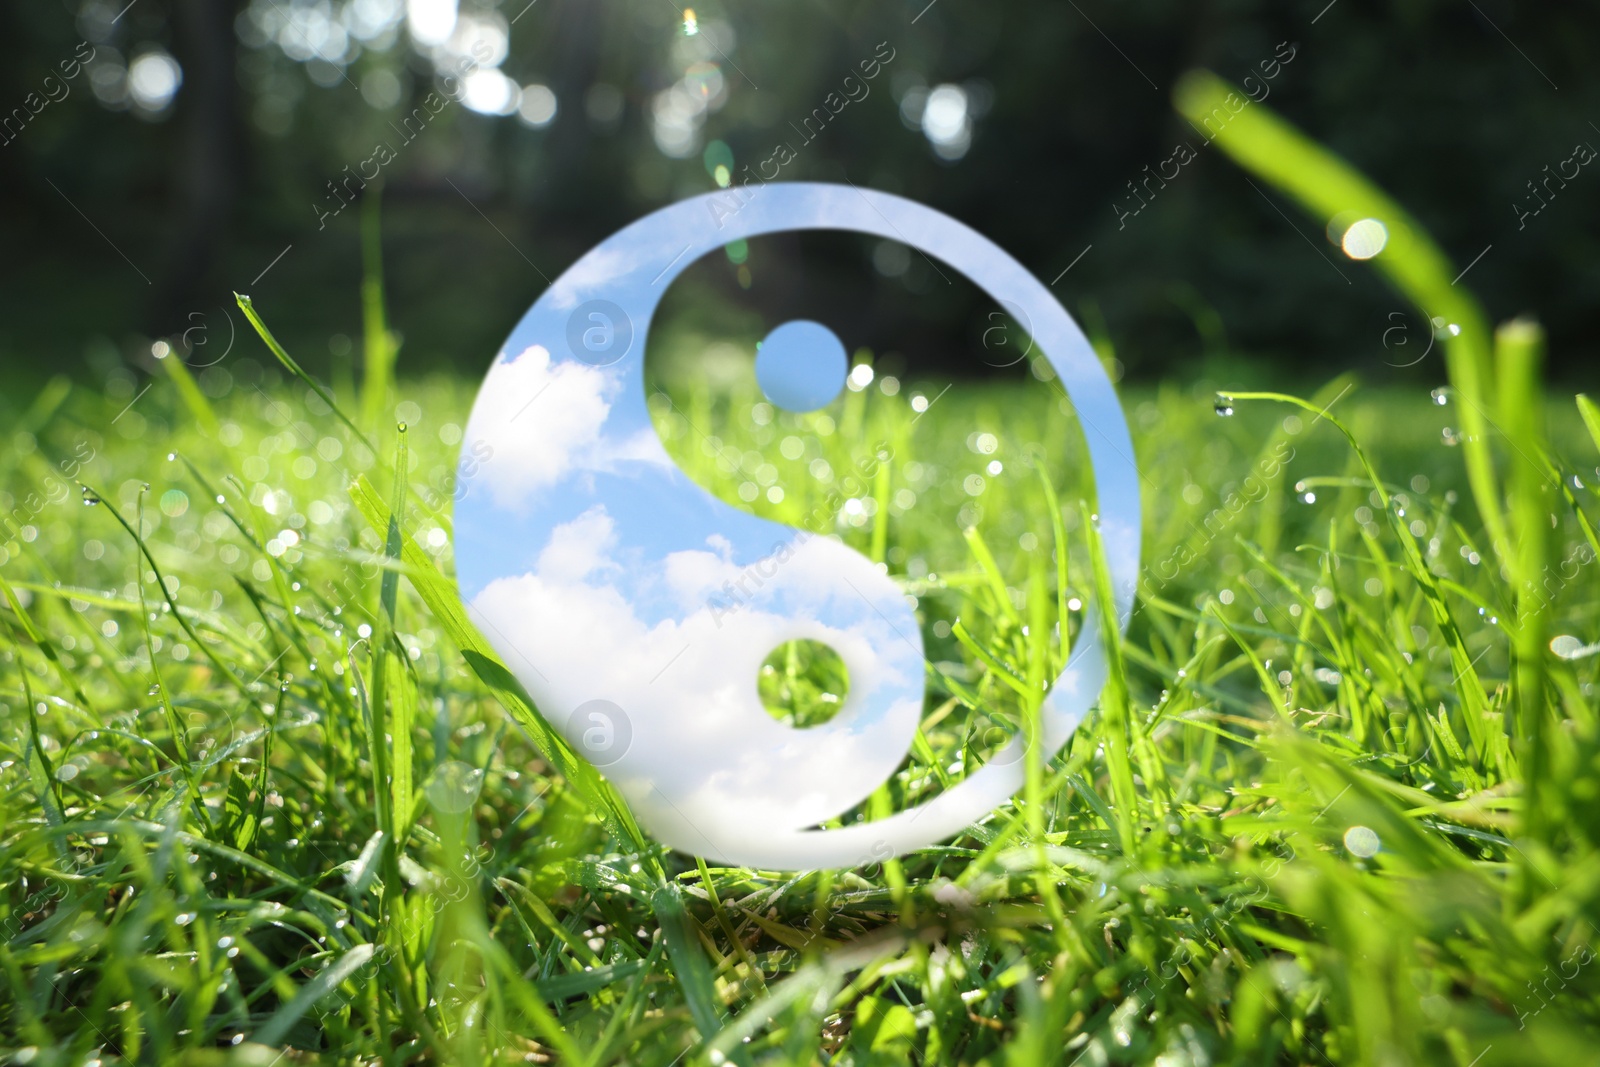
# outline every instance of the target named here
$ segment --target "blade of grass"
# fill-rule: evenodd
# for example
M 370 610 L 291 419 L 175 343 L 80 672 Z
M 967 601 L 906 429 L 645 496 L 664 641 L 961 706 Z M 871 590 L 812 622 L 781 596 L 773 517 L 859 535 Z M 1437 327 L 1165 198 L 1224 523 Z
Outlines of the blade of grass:
M 293 1025 L 320 1000 L 351 978 L 372 959 L 375 949 L 371 944 L 363 944 L 348 950 L 319 971 L 310 981 L 300 987 L 293 999 L 282 1006 L 251 1034 L 251 1040 L 259 1045 L 276 1046 L 282 1042 Z
M 215 831 L 211 822 L 199 784 L 195 777 L 193 763 L 187 740 L 187 735 L 171 699 L 170 692 L 160 670 L 159 660 L 150 629 L 148 608 L 144 598 L 144 582 L 135 583 L 139 591 L 140 603 L 139 621 L 154 682 L 153 689 L 158 695 L 172 740 L 177 763 L 191 800 L 194 811 L 209 838 Z M 142 495 L 141 491 L 141 509 L 136 515 L 142 525 Z
M 391 721 L 392 699 L 389 692 L 389 659 L 398 643 L 396 632 L 396 610 L 400 574 L 394 563 L 399 560 L 404 539 L 400 524 L 405 508 L 408 462 L 406 428 L 402 425 L 397 433 L 394 485 L 384 542 L 384 557 L 391 565 L 383 570 L 380 582 L 377 618 L 378 626 L 372 645 L 372 683 L 371 702 L 365 717 L 368 733 L 368 744 L 379 830 L 386 840 L 382 861 L 385 878 L 383 908 L 386 915 L 394 893 L 399 892 L 398 843 L 395 838 L 394 803 L 394 784 L 390 780 L 390 738 L 399 727 Z
M 668 955 L 672 962 L 677 979 L 702 1043 L 712 1041 L 722 1026 L 722 1014 L 706 958 L 692 927 L 693 920 L 684 909 L 681 892 L 675 884 L 667 882 L 655 891 L 651 899 L 651 906 L 659 922 Z
M 432 560 L 409 538 L 402 538 L 401 558 L 413 587 L 425 602 L 435 620 L 462 651 L 466 663 L 596 814 L 600 815 L 613 837 L 628 851 L 645 853 L 653 865 L 655 856 L 620 796 L 588 763 L 575 755 L 562 737 L 549 726 L 528 695 L 467 618 L 453 583 L 440 574 Z M 390 520 L 385 506 L 365 476 L 359 476 L 350 488 L 351 498 L 373 529 L 387 531 Z
M 48 825 L 59 830 L 64 824 L 64 805 L 57 776 L 39 735 L 38 715 L 31 686 L 27 677 L 27 667 L 20 653 L 20 644 L 13 635 L 13 645 L 18 651 L 15 660 L 25 704 L 24 713 L 28 721 L 28 744 L 25 756 L 27 769 Z M 57 837 L 55 844 L 58 860 L 64 868 L 70 866 L 71 857 L 64 841 Z
M 308 375 L 278 342 L 255 309 L 249 296 L 235 293 L 236 302 L 267 347 L 287 370 L 314 391 L 355 436 L 360 441 L 376 456 L 378 452 L 375 446 L 338 405 L 332 395 L 323 386 Z
M 178 392 L 180 398 L 206 436 L 216 440 L 220 426 L 214 409 L 183 361 L 175 352 L 171 352 L 159 361 Z
M 1541 376 L 1544 332 L 1530 319 L 1517 319 L 1502 326 L 1496 333 L 1497 398 L 1504 432 L 1515 452 L 1508 479 L 1516 550 L 1514 571 L 1517 618 L 1512 638 L 1515 651 L 1514 682 L 1515 729 L 1521 751 L 1528 801 L 1526 810 L 1529 831 L 1543 839 L 1565 818 L 1554 793 L 1546 802 L 1547 784 L 1553 771 L 1548 732 L 1554 725 L 1545 687 L 1545 668 L 1548 634 L 1548 604 L 1537 585 L 1550 553 L 1552 523 L 1545 497 L 1550 477 L 1534 456 L 1543 456 Z
M 392 386 L 398 345 L 387 326 L 384 296 L 381 235 L 381 189 L 375 186 L 363 197 L 361 215 L 363 274 L 361 287 L 363 331 L 363 374 L 359 404 L 363 425 L 375 430 L 379 427 Z
M 1576 404 L 1589 435 L 1597 450 L 1600 450 L 1600 408 L 1587 395 L 1580 393 L 1576 395 Z
M 154 559 L 144 538 L 103 495 L 86 486 L 85 491 L 96 503 L 105 508 L 133 539 L 140 553 L 156 577 L 156 583 L 162 591 L 164 602 L 179 625 L 197 648 L 202 652 L 222 676 L 241 694 L 247 694 L 249 688 L 228 665 L 221 660 L 209 644 L 200 638 L 184 615 L 172 601 L 169 585 L 160 567 Z
M 1452 385 L 1460 399 L 1464 452 L 1474 498 L 1497 553 L 1510 562 L 1511 542 L 1498 491 L 1488 437 L 1491 335 L 1486 318 L 1467 290 L 1455 287 L 1455 270 L 1424 229 L 1403 208 L 1341 158 L 1315 142 L 1259 102 L 1235 109 L 1229 102 L 1244 100 L 1233 86 L 1208 71 L 1193 71 L 1181 78 L 1174 91 L 1174 105 L 1185 118 L 1240 165 L 1295 199 L 1325 227 L 1336 219 L 1375 218 L 1384 224 L 1389 235 L 1386 247 L 1370 262 L 1429 319 L 1442 316 L 1449 327 L 1443 340 Z M 1220 113 L 1223 121 L 1214 135 L 1208 126 Z
M 20 627 L 34 645 L 39 648 L 61 680 L 73 693 L 79 705 L 92 713 L 92 707 L 78 680 L 64 665 L 53 641 L 37 627 L 21 603 L 9 581 L 0 572 L 0 588 Z
M 1113 824 L 1124 855 L 1131 858 L 1137 854 L 1143 817 L 1131 759 L 1134 741 L 1131 702 L 1125 666 L 1121 653 L 1122 636 L 1114 608 L 1115 602 L 1109 568 L 1088 502 L 1079 501 L 1080 528 L 1084 530 L 1092 567 L 1096 614 L 1103 653 L 1108 660 L 1107 682 L 1099 698 L 1101 724 L 1105 732 L 1105 758 L 1111 784 Z

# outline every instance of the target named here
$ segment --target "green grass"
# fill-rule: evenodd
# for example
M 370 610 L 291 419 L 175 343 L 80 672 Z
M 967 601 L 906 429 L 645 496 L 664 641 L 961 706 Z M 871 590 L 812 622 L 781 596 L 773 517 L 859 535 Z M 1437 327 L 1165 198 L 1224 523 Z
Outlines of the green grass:
M 93 393 L 58 384 L 4 413 L 5 558 L 0 730 L 0 1055 L 22 1063 L 348 1062 L 1206 1064 L 1576 1064 L 1592 1060 L 1600 1014 L 1594 923 L 1600 920 L 1600 656 L 1557 657 L 1597 631 L 1596 448 L 1570 400 L 1538 401 L 1535 332 L 1512 326 L 1442 395 L 1329 382 L 1306 403 L 1238 392 L 1223 418 L 1210 386 L 1124 391 L 1146 492 L 1142 593 L 1099 711 L 1061 752 L 1032 761 L 1024 793 L 949 843 L 862 869 L 791 874 L 713 867 L 650 843 L 604 781 L 560 743 L 460 613 L 450 582 L 450 508 L 456 456 L 475 381 L 386 381 L 393 353 L 372 288 L 365 306 L 376 387 L 312 387 L 260 347 L 193 381 L 169 358 L 141 397 L 130 374 Z M 773 413 L 743 379 L 721 397 L 667 374 L 653 385 L 658 430 L 684 469 L 727 499 L 790 523 L 822 504 L 847 543 L 882 562 L 917 600 L 930 659 L 928 704 L 917 745 L 894 777 L 850 818 L 873 818 L 948 788 L 1031 720 L 1040 690 L 1103 584 L 1076 426 L 1048 380 L 955 386 L 917 419 L 910 395 L 939 396 L 945 381 L 875 382 L 827 417 Z M 762 693 L 805 722 L 842 686 L 828 659 L 797 649 L 772 659 Z M 1483 434 L 1452 448 L 1441 431 L 1472 425 Z

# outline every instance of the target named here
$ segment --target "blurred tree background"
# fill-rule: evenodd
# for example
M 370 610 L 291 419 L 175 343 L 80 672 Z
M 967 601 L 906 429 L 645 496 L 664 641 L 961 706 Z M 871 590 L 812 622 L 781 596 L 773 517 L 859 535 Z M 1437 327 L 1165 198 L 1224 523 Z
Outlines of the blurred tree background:
M 1395 383 L 1443 380 L 1438 351 L 1405 368 L 1427 348 L 1426 326 L 1329 235 L 1217 154 L 1171 108 L 1172 87 L 1187 69 L 1208 67 L 1265 101 L 1381 182 L 1437 236 L 1496 320 L 1532 311 L 1550 328 L 1553 373 L 1590 379 L 1600 333 L 1597 168 L 1578 164 L 1575 145 L 1600 145 L 1600 93 L 1590 75 L 1600 15 L 1594 2 L 1482 0 L 1123 0 L 902 2 L 581 0 L 48 0 L 0 8 L 10 61 L 0 68 L 0 228 L 5 246 L 0 352 L 16 380 L 138 356 L 158 337 L 196 355 L 243 325 L 230 294 L 248 291 L 303 360 L 320 369 L 348 355 L 359 318 L 360 186 L 382 184 L 385 278 L 406 372 L 453 368 L 475 377 L 540 290 L 588 247 L 647 210 L 748 177 L 852 182 L 909 196 L 968 222 L 1028 265 L 1092 331 L 1110 335 L 1130 376 L 1193 376 L 1218 360 L 1252 361 L 1278 381 L 1353 366 Z M 856 339 L 954 370 L 975 370 L 972 293 L 941 297 L 939 270 L 902 246 L 823 238 L 756 241 L 686 275 L 703 308 L 723 309 L 750 334 L 817 301 L 855 325 Z M 1174 177 L 1170 177 L 1180 143 L 1197 150 Z

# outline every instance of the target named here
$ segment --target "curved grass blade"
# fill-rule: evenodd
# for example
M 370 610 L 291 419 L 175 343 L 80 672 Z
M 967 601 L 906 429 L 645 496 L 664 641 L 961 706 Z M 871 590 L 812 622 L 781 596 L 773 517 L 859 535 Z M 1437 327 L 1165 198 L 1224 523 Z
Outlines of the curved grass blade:
M 1229 102 L 1245 99 L 1229 84 L 1209 71 L 1197 70 L 1184 76 L 1173 91 L 1175 108 L 1240 165 L 1301 203 L 1324 227 L 1337 219 L 1375 218 L 1385 225 L 1389 244 L 1370 262 L 1428 318 L 1443 317 L 1448 325 L 1443 341 L 1451 383 L 1461 401 L 1460 411 L 1469 479 L 1478 508 L 1498 553 L 1511 552 L 1510 532 L 1502 508 L 1488 442 L 1491 334 L 1483 311 L 1467 291 L 1454 286 L 1459 276 L 1422 226 L 1407 211 L 1355 169 L 1258 102 L 1236 108 Z M 1214 134 L 1209 124 L 1222 118 Z
M 248 320 L 269 349 L 284 367 L 314 391 L 334 413 L 374 455 L 378 454 L 376 447 L 336 403 L 332 395 L 319 383 L 303 370 L 274 337 L 254 308 L 250 296 L 235 293 L 236 301 Z
M 254 1043 L 269 1046 L 279 1045 L 296 1022 L 319 1001 L 353 976 L 372 959 L 375 950 L 373 945 L 361 944 L 351 949 L 317 973 L 311 980 L 301 987 L 293 998 L 281 1007 L 250 1036 Z

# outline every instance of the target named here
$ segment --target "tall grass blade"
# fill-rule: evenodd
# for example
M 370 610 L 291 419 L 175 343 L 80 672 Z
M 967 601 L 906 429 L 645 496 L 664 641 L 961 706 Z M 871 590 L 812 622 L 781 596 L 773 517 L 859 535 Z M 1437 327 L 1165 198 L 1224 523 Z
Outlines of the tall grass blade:
M 1596 449 L 1600 451 L 1600 408 L 1586 394 L 1578 393 L 1576 397 L 1576 403 L 1585 426 Z
M 384 295 L 381 232 L 381 189 L 373 186 L 363 198 L 361 212 L 363 275 L 361 288 L 363 332 L 363 374 L 360 399 L 360 409 L 363 425 L 373 429 L 379 427 L 392 388 L 398 345 L 387 324 Z
M 409 538 L 403 538 L 400 555 L 410 581 L 434 618 L 462 652 L 465 662 L 564 777 L 606 823 L 613 836 L 632 851 L 650 851 L 643 836 L 624 802 L 588 763 L 575 754 L 560 735 L 550 727 L 527 694 L 466 617 L 453 582 L 441 575 L 432 560 Z M 373 529 L 388 530 L 389 512 L 367 479 L 360 475 L 350 489 L 351 498 Z
M 296 1022 L 319 1001 L 330 994 L 359 971 L 373 958 L 375 948 L 368 943 L 351 948 L 322 969 L 298 991 L 294 998 L 282 1006 L 250 1035 L 254 1043 L 275 1047 L 282 1042 Z
M 377 448 L 344 412 L 330 392 L 308 374 L 278 342 L 255 309 L 249 296 L 235 293 L 236 302 L 258 335 L 277 359 L 288 371 L 314 391 L 355 436 L 360 441 L 376 456 Z
M 212 405 L 183 361 L 176 352 L 170 352 L 160 363 L 177 391 L 181 400 L 207 437 L 216 439 L 220 425 Z
M 1497 551 L 1506 559 L 1512 548 L 1488 444 L 1491 372 L 1491 336 L 1486 317 L 1466 290 L 1455 285 L 1458 274 L 1424 229 L 1407 211 L 1337 155 L 1316 143 L 1264 105 L 1252 101 L 1228 83 L 1206 70 L 1185 74 L 1174 90 L 1174 105 L 1192 126 L 1246 169 L 1300 202 L 1322 226 L 1371 218 L 1384 224 L 1388 242 L 1371 263 L 1429 319 L 1444 318 L 1442 336 L 1452 385 L 1460 402 L 1464 452 L 1475 501 Z
M 1542 386 L 1543 330 L 1532 320 L 1518 319 L 1501 326 L 1496 335 L 1497 400 L 1501 428 L 1513 448 L 1509 476 L 1512 527 L 1515 535 L 1514 574 L 1517 616 L 1512 636 L 1514 650 L 1515 732 L 1522 750 L 1523 770 L 1529 793 L 1527 812 L 1531 829 L 1541 837 L 1550 831 L 1549 820 L 1562 818 L 1558 806 L 1543 797 L 1551 771 L 1548 731 L 1554 728 L 1553 706 L 1544 687 L 1548 634 L 1548 605 L 1539 582 L 1549 558 L 1553 518 L 1552 481 L 1544 461 Z

